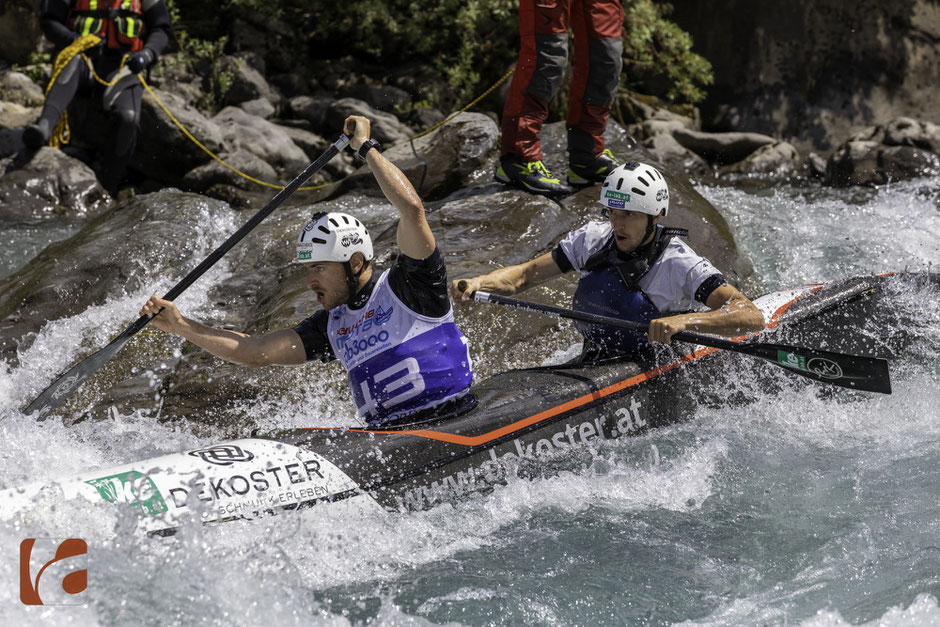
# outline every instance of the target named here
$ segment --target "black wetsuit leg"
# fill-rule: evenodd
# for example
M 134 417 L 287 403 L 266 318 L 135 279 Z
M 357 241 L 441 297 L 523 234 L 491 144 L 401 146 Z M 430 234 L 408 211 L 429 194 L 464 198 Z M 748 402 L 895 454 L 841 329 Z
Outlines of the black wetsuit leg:
M 117 96 L 111 109 L 108 113 L 112 128 L 111 140 L 100 162 L 99 178 L 103 186 L 113 194 L 123 180 L 127 170 L 127 165 L 133 155 L 137 142 L 143 87 L 137 83 L 125 89 Z
M 24 133 L 24 141 L 30 149 L 37 149 L 46 144 L 61 116 L 65 112 L 79 90 L 87 90 L 91 79 L 91 75 L 82 57 L 76 55 L 58 75 L 47 96 L 39 120 L 34 124 L 28 126 Z

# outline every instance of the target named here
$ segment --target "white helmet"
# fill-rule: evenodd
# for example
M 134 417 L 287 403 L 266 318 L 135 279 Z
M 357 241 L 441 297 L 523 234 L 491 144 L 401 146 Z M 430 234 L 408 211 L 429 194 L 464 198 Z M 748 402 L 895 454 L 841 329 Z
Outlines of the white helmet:
M 669 195 L 667 184 L 661 173 L 653 167 L 633 161 L 619 165 L 607 176 L 601 188 L 600 202 L 607 208 L 637 212 L 656 217 L 661 211 L 665 218 L 668 211 Z
M 355 218 L 347 214 L 338 212 L 318 212 L 299 234 L 297 241 L 297 262 L 308 263 L 325 261 L 348 262 L 355 252 L 362 253 L 368 263 L 373 257 L 373 247 L 371 239 L 365 226 Z

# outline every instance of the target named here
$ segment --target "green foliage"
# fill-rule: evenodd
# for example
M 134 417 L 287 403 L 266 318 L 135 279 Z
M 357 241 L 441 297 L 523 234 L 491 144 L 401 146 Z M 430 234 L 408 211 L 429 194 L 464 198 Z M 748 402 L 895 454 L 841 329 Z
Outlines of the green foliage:
M 29 53 L 27 66 L 21 66 L 14 64 L 11 69 L 17 72 L 21 72 L 28 76 L 34 83 L 43 84 L 46 78 L 45 67 L 52 63 L 51 54 L 47 52 L 42 52 L 34 51 Z
M 466 99 L 500 77 L 518 54 L 517 0 L 353 0 L 340 3 L 318 3 L 306 14 L 313 50 L 335 50 L 380 62 L 417 60 L 431 63 L 447 81 L 459 98 Z
M 387 67 L 413 61 L 429 63 L 444 77 L 459 99 L 464 101 L 481 92 L 503 75 L 518 55 L 518 0 L 328 0 L 312 2 L 308 0 L 216 0 L 216 12 L 255 16 L 256 22 L 277 21 L 296 30 L 297 40 L 307 42 L 309 54 L 340 57 L 349 55 Z M 704 87 L 713 83 L 711 66 L 705 59 L 691 51 L 691 37 L 666 17 L 672 12 L 672 5 L 651 0 L 624 0 L 625 19 L 623 36 L 624 58 L 623 88 L 651 94 L 675 103 L 698 103 L 705 97 Z M 198 46 L 192 38 L 181 37 L 191 49 L 189 55 L 211 55 L 216 41 L 204 41 Z M 175 25 L 181 23 L 181 12 L 190 13 L 190 0 L 170 0 Z
M 629 0 L 625 3 L 624 56 L 624 82 L 627 87 L 662 97 L 673 102 L 699 103 L 707 96 L 701 87 L 712 84 L 714 80 L 710 63 L 702 57 L 691 51 L 692 38 L 676 25 L 664 18 L 673 11 L 672 5 L 665 3 L 656 4 L 651 0 Z
M 175 25 L 176 40 L 179 46 L 178 62 L 183 63 L 194 73 L 205 78 L 207 87 L 197 106 L 211 113 L 215 112 L 233 83 L 237 68 L 223 62 L 222 56 L 229 39 L 226 35 L 215 39 L 203 39 L 191 36 L 182 26 L 181 9 L 174 0 L 166 0 L 171 19 L 171 24 Z
M 230 88 L 236 75 L 237 67 L 223 62 L 222 56 L 228 40 L 227 35 L 213 41 L 190 37 L 185 31 L 179 31 L 178 38 L 180 49 L 178 57 L 180 61 L 187 65 L 192 71 L 201 76 L 207 81 L 208 88 L 198 103 L 201 108 L 212 113 L 216 112 L 225 95 Z

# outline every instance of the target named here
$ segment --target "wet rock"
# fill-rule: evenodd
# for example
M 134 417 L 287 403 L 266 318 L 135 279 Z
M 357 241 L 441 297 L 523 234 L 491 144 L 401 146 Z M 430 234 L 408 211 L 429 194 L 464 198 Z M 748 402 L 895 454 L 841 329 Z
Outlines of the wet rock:
M 857 129 L 901 116 L 938 121 L 937 86 L 940 82 L 940 13 L 934 0 L 917 0 L 847 3 L 840 0 L 797 0 L 787 3 L 756 3 L 740 0 L 709 3 L 686 0 L 676 3 L 671 19 L 694 38 L 696 51 L 712 63 L 715 81 L 701 110 L 710 130 L 748 130 L 786 139 L 804 154 L 810 150 L 830 152 Z
M 940 125 L 929 122 L 921 121 L 910 118 L 898 118 L 890 122 L 883 127 L 883 136 L 882 143 L 889 146 L 908 146 L 931 152 L 940 155 Z
M 110 198 L 98 181 L 90 167 L 54 148 L 43 147 L 20 169 L 8 173 L 0 179 L 0 219 L 13 220 L 47 219 L 59 216 L 78 217 L 93 216 L 107 209 Z
M 675 129 L 672 134 L 679 144 L 699 155 L 711 163 L 724 164 L 730 164 L 743 160 L 760 147 L 773 144 L 777 142 L 775 138 L 755 133 L 710 133 L 700 132 L 684 129 Z
M 851 185 L 878 185 L 893 181 L 940 174 L 940 125 L 900 117 L 885 125 L 870 128 L 856 135 L 837 149 L 828 159 L 826 170 L 826 179 L 829 184 L 840 186 Z
M 0 281 L 0 359 L 14 359 L 18 343 L 26 346 L 31 343 L 29 333 L 34 333 L 49 321 L 78 314 L 92 306 L 104 303 L 111 295 L 155 284 L 157 277 L 167 276 L 180 278 L 199 263 L 209 252 L 206 236 L 209 215 L 231 210 L 221 203 L 201 196 L 170 190 L 156 193 L 135 196 L 96 217 L 71 238 L 52 244 L 17 272 Z
M 392 147 L 384 152 L 385 156 L 399 167 L 425 198 L 439 198 L 458 187 L 463 179 L 482 164 L 489 153 L 497 146 L 499 131 L 495 123 L 485 115 L 474 113 L 462 113 L 446 124 L 430 133 L 411 142 Z M 368 166 L 364 166 L 342 182 L 339 193 L 358 188 L 378 190 L 378 185 Z
M 810 152 L 807 156 L 805 163 L 811 176 L 815 178 L 823 179 L 826 175 L 827 162 L 825 158 L 814 152 Z
M 295 145 L 285 131 L 276 125 L 261 118 L 251 115 L 237 107 L 226 107 L 211 120 L 223 128 L 223 136 L 226 143 L 252 153 L 282 172 L 286 172 L 292 177 L 307 165 L 307 157 L 302 150 Z
M 801 165 L 801 159 L 796 149 L 789 143 L 780 141 L 775 143 L 761 146 L 742 160 L 731 165 L 721 168 L 721 174 L 732 174 L 759 175 L 765 178 L 785 178 L 797 173 Z

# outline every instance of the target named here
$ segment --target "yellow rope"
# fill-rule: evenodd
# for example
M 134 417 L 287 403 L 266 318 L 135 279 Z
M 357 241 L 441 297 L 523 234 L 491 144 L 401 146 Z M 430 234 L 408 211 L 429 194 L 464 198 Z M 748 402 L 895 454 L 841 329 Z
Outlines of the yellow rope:
M 413 141 L 427 134 L 445 124 L 460 114 L 466 111 L 488 95 L 506 80 L 513 73 L 515 68 L 513 68 L 482 94 L 471 102 L 461 109 L 437 124 L 409 139 L 409 141 Z
M 139 80 L 150 95 L 154 99 L 164 112 L 182 132 L 188 138 L 213 159 L 225 167 L 246 179 L 260 185 L 279 190 L 286 187 L 265 182 L 257 179 L 243 172 L 228 164 L 206 147 L 185 128 L 159 99 L 144 79 L 142 75 L 138 74 Z M 317 185 L 319 186 L 301 187 L 297 189 L 301 190 L 318 190 L 326 187 L 330 184 Z
M 82 54 L 87 63 L 87 57 L 83 54 L 85 50 L 95 46 L 102 40 L 95 34 L 88 34 L 77 39 L 57 55 L 53 68 L 50 80 L 45 91 L 46 99 L 59 75 L 77 54 Z M 57 148 L 69 143 L 70 135 L 67 112 L 64 111 L 58 121 L 48 141 L 48 145 Z
M 97 75 L 91 62 L 83 51 L 99 43 L 100 39 L 97 35 L 89 34 L 79 38 L 58 55 L 49 84 L 45 92 L 47 96 L 58 75 L 76 54 L 81 53 L 95 80 L 106 86 L 113 86 L 120 77 L 120 70 L 124 65 L 127 55 L 123 58 L 117 73 L 111 82 L 107 82 Z M 187 138 L 214 160 L 238 175 L 261 186 L 281 190 L 284 186 L 268 183 L 255 178 L 230 165 L 216 155 L 193 136 L 159 99 L 141 74 L 136 74 L 141 84 L 162 110 Z M 460 110 L 424 131 L 412 137 L 407 141 L 413 141 L 439 128 L 460 114 L 466 111 L 488 95 L 506 80 L 515 70 L 510 70 L 487 90 Z M 57 148 L 68 142 L 70 134 L 66 114 L 64 112 L 49 141 L 49 145 Z M 322 189 L 331 184 L 327 183 L 315 186 L 300 187 L 299 190 L 310 191 Z

